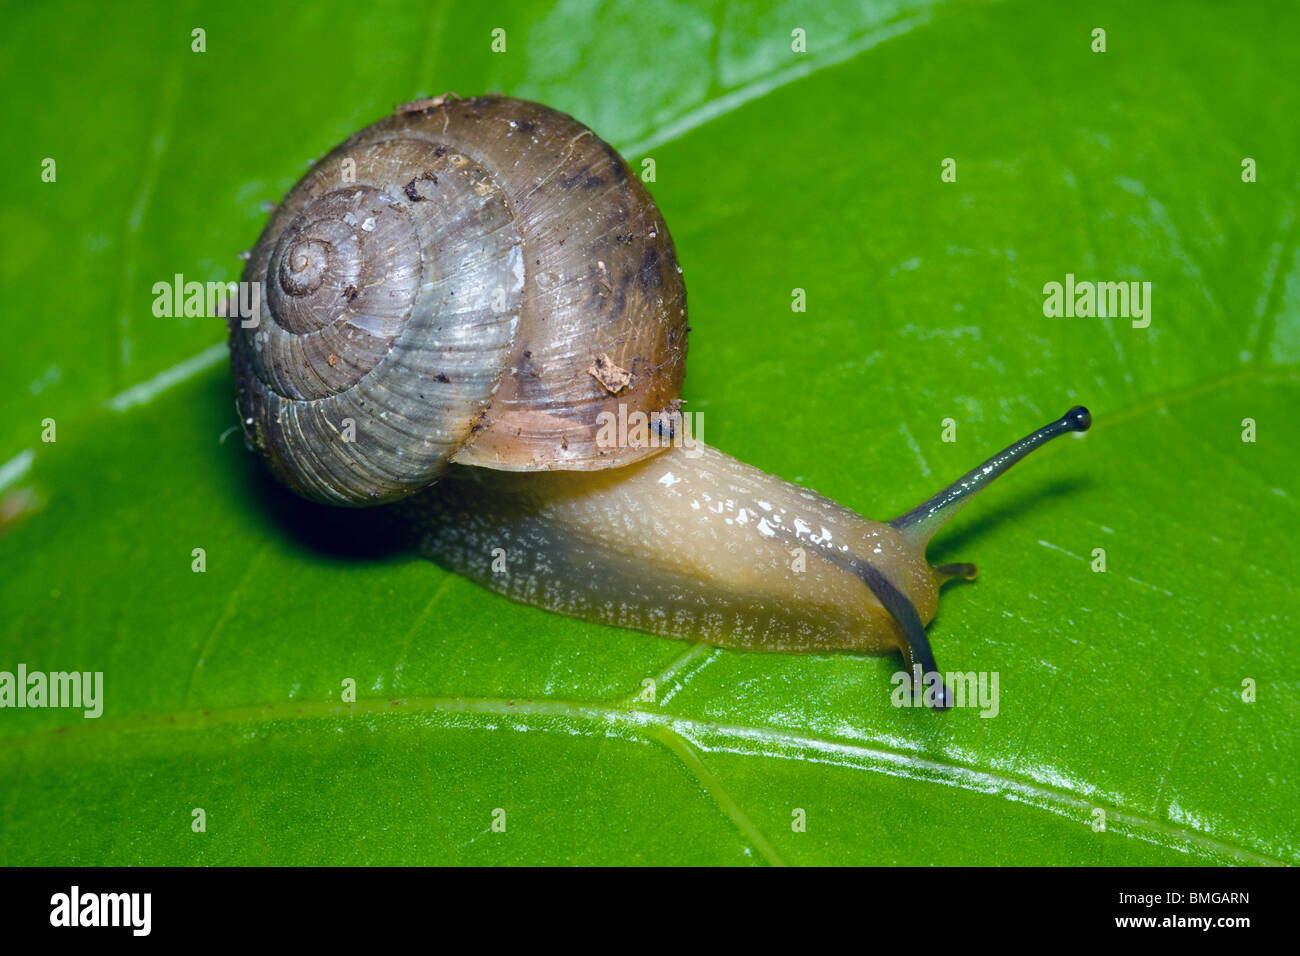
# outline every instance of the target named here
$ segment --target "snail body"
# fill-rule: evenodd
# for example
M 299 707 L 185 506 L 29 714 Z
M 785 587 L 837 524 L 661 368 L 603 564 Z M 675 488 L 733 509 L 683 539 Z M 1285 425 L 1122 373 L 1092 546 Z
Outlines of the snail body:
M 400 507 L 419 530 L 419 549 L 440 563 L 512 599 L 591 621 L 754 651 L 893 650 L 898 644 L 889 614 L 847 564 L 852 555 L 870 555 L 875 566 L 906 590 L 924 623 L 934 618 L 940 578 L 896 528 L 862 517 L 823 496 L 781 480 L 710 447 L 697 444 L 689 451 L 681 447 L 615 471 L 532 474 L 475 471 L 454 475 Z M 493 557 L 504 553 L 504 573 Z
M 419 550 L 440 564 L 514 600 L 586 620 L 750 651 L 803 652 L 845 650 L 873 653 L 901 650 L 910 672 L 928 675 L 938 671 L 924 628 L 936 615 L 940 586 L 955 578 L 975 578 L 972 564 L 929 565 L 924 552 L 935 532 L 980 490 L 1034 448 L 1059 435 L 1089 428 L 1090 413 L 1078 407 L 989 459 L 931 499 L 892 521 L 870 520 L 818 493 L 785 481 L 701 443 L 673 447 L 656 456 L 616 470 L 525 474 L 472 468 L 452 471 L 444 481 L 396 506 L 416 531 Z
M 1002 451 L 905 516 L 878 522 L 702 444 L 601 440 L 610 417 L 633 410 L 673 430 L 679 411 L 687 339 L 685 289 L 668 230 L 647 191 L 615 151 L 574 119 L 537 104 L 495 97 L 420 101 L 356 133 L 319 162 L 278 207 L 249 259 L 243 280 L 267 287 L 257 316 L 230 322 L 238 407 L 246 438 L 284 484 L 312 500 L 347 506 L 389 503 L 413 531 L 423 554 L 512 599 L 584 619 L 745 650 L 902 652 L 913 672 L 937 671 L 924 628 L 935 616 L 940 585 L 954 577 L 974 577 L 973 565 L 930 566 L 923 552 L 934 532 L 979 490 L 1038 445 L 1065 432 L 1087 430 L 1091 417 L 1079 407 Z

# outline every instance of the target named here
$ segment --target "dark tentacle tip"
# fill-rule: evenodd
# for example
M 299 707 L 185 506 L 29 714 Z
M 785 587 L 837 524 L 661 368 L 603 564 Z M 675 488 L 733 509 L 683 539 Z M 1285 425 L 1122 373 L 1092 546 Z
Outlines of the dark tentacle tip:
M 939 677 L 938 684 L 938 695 L 933 705 L 933 709 L 939 712 L 943 712 L 952 708 L 953 704 L 953 696 L 952 692 L 943 681 L 936 672 L 936 677 Z
M 942 675 L 936 671 L 926 671 L 921 676 L 920 685 L 925 703 L 936 712 L 943 712 L 949 710 L 953 707 L 954 699 L 953 694 L 944 681 Z
M 1088 431 L 1092 423 L 1092 417 L 1090 412 L 1085 406 L 1075 406 L 1068 411 L 1064 417 L 1069 428 L 1073 431 L 1080 432 L 1084 432 Z
M 945 682 L 942 675 L 931 660 L 931 669 L 923 671 L 919 663 L 913 664 L 910 669 L 913 690 L 929 709 L 939 712 L 947 711 L 954 706 L 954 694 Z M 910 659 L 905 651 L 904 656 L 905 660 Z

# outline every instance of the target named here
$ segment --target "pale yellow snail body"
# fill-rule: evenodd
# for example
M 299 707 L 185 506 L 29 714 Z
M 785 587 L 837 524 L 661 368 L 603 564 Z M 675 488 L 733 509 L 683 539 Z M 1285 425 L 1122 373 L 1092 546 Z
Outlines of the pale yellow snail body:
M 686 350 L 685 291 L 669 232 L 648 193 L 614 150 L 575 120 L 542 106 L 502 97 L 421 101 L 359 132 L 319 162 L 278 207 L 250 258 L 243 280 L 266 284 L 259 316 L 231 322 L 232 357 L 245 436 L 283 483 L 308 498 L 341 506 L 394 503 L 427 556 L 513 599 L 589 620 L 750 651 L 901 650 L 912 668 L 936 670 L 923 627 L 935 617 L 940 584 L 953 576 L 974 576 L 973 565 L 932 568 L 923 555 L 930 537 L 968 498 L 1039 443 L 1089 424 L 1086 410 L 1076 409 L 1007 449 L 913 511 L 891 522 L 874 521 L 681 435 L 678 413 Z M 609 421 L 630 412 L 659 416 L 656 441 L 608 442 Z

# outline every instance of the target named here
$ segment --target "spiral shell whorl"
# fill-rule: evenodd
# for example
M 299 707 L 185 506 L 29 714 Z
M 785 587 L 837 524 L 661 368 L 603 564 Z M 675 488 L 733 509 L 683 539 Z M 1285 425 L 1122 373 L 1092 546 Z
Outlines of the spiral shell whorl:
M 486 171 L 462 155 L 412 140 L 391 140 L 354 155 L 331 154 L 288 196 L 255 249 L 246 274 L 267 287 L 262 312 L 256 327 L 237 330 L 234 343 L 251 374 L 241 377 L 240 405 L 246 428 L 282 480 L 308 497 L 332 503 L 363 504 L 395 499 L 431 482 L 468 437 L 497 386 L 513 342 L 523 286 L 522 243 L 502 194 Z M 402 184 L 418 180 L 433 198 L 412 198 Z
M 451 461 L 512 470 L 609 468 L 645 457 L 658 449 L 608 449 L 596 441 L 598 416 L 621 405 L 639 411 L 675 410 L 684 373 L 686 330 L 685 294 L 670 237 L 652 200 L 615 151 L 575 120 L 545 107 L 499 96 L 441 103 L 390 117 L 360 131 L 323 158 L 285 197 L 252 252 L 243 280 L 265 284 L 260 314 L 251 328 L 232 320 L 232 355 L 245 434 L 282 482 L 306 497 L 333 504 L 372 504 L 401 498 L 432 482 Z M 598 355 L 632 372 L 632 384 L 615 393 L 587 372 Z

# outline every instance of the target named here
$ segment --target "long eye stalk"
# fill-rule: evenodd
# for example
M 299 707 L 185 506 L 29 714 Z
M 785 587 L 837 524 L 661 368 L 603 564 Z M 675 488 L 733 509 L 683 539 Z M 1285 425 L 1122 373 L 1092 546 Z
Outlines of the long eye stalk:
M 1091 415 L 1086 407 L 1076 406 L 1068 411 L 1060 418 L 1043 426 L 994 455 L 959 479 L 918 506 L 891 521 L 890 524 L 909 538 L 923 545 L 976 494 L 1035 449 L 1053 439 L 1070 432 L 1086 432 L 1091 425 Z
M 938 668 L 922 622 L 912 601 L 890 583 L 880 571 L 864 562 L 856 561 L 849 562 L 852 569 L 874 594 L 902 629 L 905 641 L 901 649 L 911 677 L 920 687 L 929 674 L 938 675 Z M 939 676 L 936 688 L 935 709 L 945 710 L 952 706 L 952 694 Z

